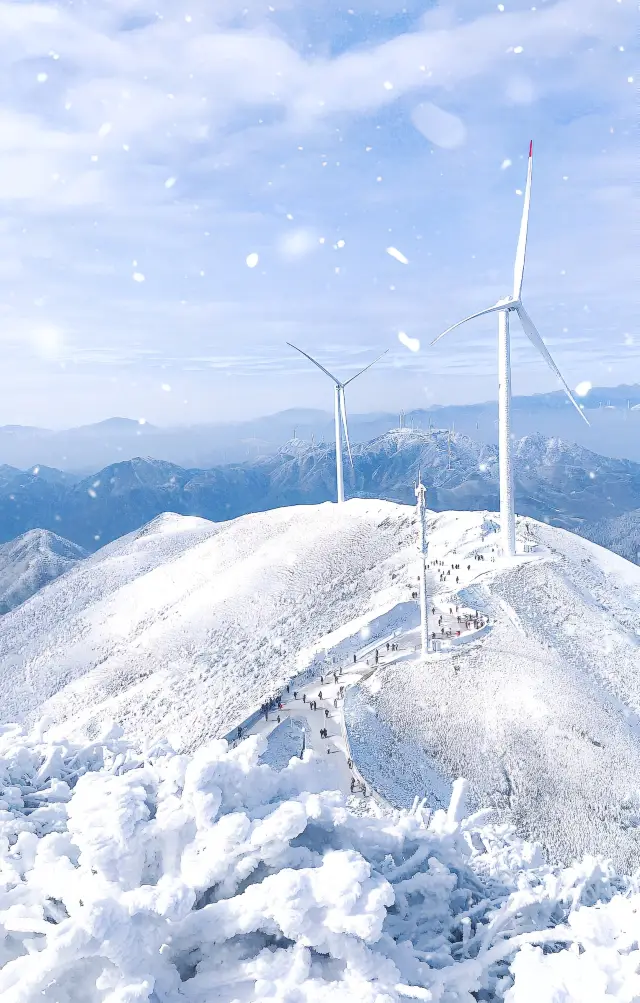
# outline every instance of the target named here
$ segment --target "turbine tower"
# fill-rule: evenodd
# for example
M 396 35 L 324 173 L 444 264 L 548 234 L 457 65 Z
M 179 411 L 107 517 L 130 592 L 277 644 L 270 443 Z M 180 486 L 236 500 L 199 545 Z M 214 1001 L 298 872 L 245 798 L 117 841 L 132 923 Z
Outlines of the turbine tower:
M 420 577 L 420 588 L 419 592 L 420 604 L 421 632 L 421 649 L 422 659 L 426 658 L 428 651 L 428 617 L 427 594 L 426 575 L 428 547 L 426 524 L 426 489 L 421 480 L 421 476 L 419 472 L 418 483 L 415 489 L 417 503 L 420 537 L 419 547 L 421 572 Z
M 521 297 L 525 263 L 532 176 L 532 141 L 529 148 L 528 169 L 521 224 L 515 259 L 513 293 L 495 304 L 467 317 L 448 328 L 433 341 L 432 345 L 449 332 L 473 319 L 492 313 L 498 313 L 498 418 L 500 513 L 502 548 L 504 556 L 513 556 L 515 552 L 515 521 L 511 442 L 510 433 L 511 390 L 510 337 L 509 323 L 511 312 L 517 314 L 524 332 L 560 382 L 569 399 L 585 422 L 590 424 L 571 392 L 544 343 L 537 329 L 525 309 Z
M 345 387 L 374 365 L 388 350 L 384 352 L 352 377 L 344 382 L 337 379 L 324 367 L 307 353 L 291 343 L 286 343 L 304 356 L 330 378 L 335 385 L 334 406 L 336 453 L 336 464 L 337 498 L 338 503 L 344 503 L 344 486 L 342 444 L 342 429 L 344 429 L 345 440 L 350 461 L 353 469 L 353 462 L 349 439 L 346 413 L 345 392 Z

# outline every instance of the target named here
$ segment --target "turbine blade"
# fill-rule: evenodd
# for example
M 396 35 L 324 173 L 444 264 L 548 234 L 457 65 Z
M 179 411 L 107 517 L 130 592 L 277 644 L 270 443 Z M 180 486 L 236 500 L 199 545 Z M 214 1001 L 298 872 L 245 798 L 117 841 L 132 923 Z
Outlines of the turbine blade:
M 344 386 L 341 386 L 339 391 L 340 395 L 340 407 L 341 415 L 348 455 L 352 468 L 354 467 L 348 431 L 346 412 L 346 407 Z
M 538 350 L 549 367 L 559 380 L 563 388 L 569 399 L 587 425 L 591 425 L 570 390 L 543 341 L 533 322 L 521 303 L 516 308 L 524 332 L 531 342 Z
M 519 236 L 516 252 L 514 271 L 514 281 L 513 296 L 514 300 L 519 300 L 521 295 L 525 263 L 528 226 L 531 192 L 532 168 L 532 141 L 530 141 L 527 176 L 524 198 L 523 211 Z
M 328 376 L 337 384 L 340 384 L 340 381 L 335 377 L 323 366 L 308 354 L 301 349 L 291 343 L 285 343 L 294 349 L 304 356 L 315 365 Z
M 439 335 L 431 342 L 431 346 L 435 345 L 439 340 L 451 331 L 460 326 L 474 319 L 491 313 L 510 309 L 509 302 L 502 304 L 497 304 L 473 314 L 452 325 Z
M 375 359 L 361 370 L 341 385 L 345 386 L 351 382 L 357 378 L 379 361 L 389 350 L 387 349 L 382 353 Z

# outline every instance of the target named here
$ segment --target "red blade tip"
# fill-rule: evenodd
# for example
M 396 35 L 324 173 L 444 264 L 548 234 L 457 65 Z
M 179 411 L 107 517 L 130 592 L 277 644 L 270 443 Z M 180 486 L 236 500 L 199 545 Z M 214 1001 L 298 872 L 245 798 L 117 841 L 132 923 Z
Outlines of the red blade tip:
M 530 143 L 529 154 L 529 158 L 533 157 L 532 156 L 532 153 L 533 143 L 531 139 Z

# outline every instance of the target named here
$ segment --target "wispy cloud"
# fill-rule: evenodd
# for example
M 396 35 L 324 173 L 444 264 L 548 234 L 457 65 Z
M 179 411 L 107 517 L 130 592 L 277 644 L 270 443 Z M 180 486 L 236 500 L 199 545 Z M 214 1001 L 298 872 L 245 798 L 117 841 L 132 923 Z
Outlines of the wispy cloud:
M 283 352 L 283 341 L 297 338 L 347 369 L 369 349 L 393 348 L 368 386 L 391 405 L 423 392 L 423 373 L 438 370 L 442 399 L 491 395 L 492 327 L 482 324 L 433 356 L 423 347 L 446 323 L 508 290 L 528 138 L 536 136 L 536 172 L 526 291 L 533 313 L 574 381 L 625 365 L 627 379 L 640 378 L 634 344 L 624 342 L 636 310 L 629 202 L 634 166 L 634 8 L 630 1 L 558 0 L 533 8 L 519 0 L 481 13 L 471 0 L 432 4 L 366 0 L 354 14 L 326 3 L 292 0 L 272 6 L 250 2 L 100 0 L 84 5 L 0 1 L 0 325 L 5 358 L 0 377 L 0 421 L 82 421 L 122 411 L 139 394 L 139 412 L 157 420 L 212 418 L 226 390 L 215 380 L 243 375 L 242 413 L 324 400 L 323 389 Z M 159 404 L 147 388 L 158 365 L 182 376 L 185 392 Z M 187 391 L 200 366 L 211 381 L 211 394 Z M 524 377 L 535 391 L 550 385 L 544 371 L 531 367 Z M 397 345 L 398 330 L 422 344 L 415 354 Z M 460 350 L 486 359 L 486 368 L 461 365 Z M 397 246 L 409 262 L 401 268 L 385 251 Z M 279 378 L 295 373 L 285 399 Z M 582 339 L 568 340 L 585 321 L 589 324 Z M 255 269 L 245 265 L 249 253 L 259 254 Z

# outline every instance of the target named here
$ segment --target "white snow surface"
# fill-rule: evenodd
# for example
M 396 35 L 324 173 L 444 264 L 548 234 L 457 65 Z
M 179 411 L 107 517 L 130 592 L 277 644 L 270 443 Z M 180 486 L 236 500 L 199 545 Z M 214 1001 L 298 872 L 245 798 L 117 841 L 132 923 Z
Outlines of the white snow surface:
M 552 861 L 567 862 L 587 854 L 605 853 L 626 874 L 640 864 L 640 569 L 580 537 L 527 520 L 533 552 L 493 563 L 495 521 L 482 513 L 430 514 L 430 558 L 461 564 L 443 583 L 433 566 L 429 588 L 440 608 L 457 601 L 490 615 L 490 627 L 476 639 L 418 664 L 407 641 L 415 624 L 416 603 L 408 602 L 418 571 L 414 509 L 386 502 L 354 500 L 341 507 L 329 504 L 282 509 L 218 524 L 168 514 L 98 552 L 3 618 L 0 636 L 0 721 L 32 724 L 44 713 L 65 733 L 97 734 L 104 719 L 115 719 L 134 740 L 153 741 L 167 734 L 175 747 L 190 752 L 211 738 L 226 736 L 290 681 L 316 678 L 327 664 L 349 666 L 370 631 L 369 641 L 405 629 L 403 659 L 380 669 L 368 682 L 365 700 L 346 699 L 351 734 L 355 764 L 371 786 L 398 807 L 406 807 L 415 793 L 440 808 L 448 785 L 458 776 L 468 777 L 470 805 L 490 804 L 510 812 L 520 836 L 540 842 Z M 367 719 L 352 710 L 364 706 Z
M 446 596 L 490 615 L 490 629 L 475 641 L 429 657 L 425 665 L 411 658 L 380 669 L 362 694 L 348 698 L 345 710 L 356 761 L 365 778 L 396 805 L 406 804 L 405 779 L 418 771 L 423 757 L 447 780 L 463 774 L 470 782 L 470 804 L 489 804 L 507 810 L 521 834 L 542 844 L 552 860 L 566 862 L 586 854 L 604 853 L 626 872 L 640 865 L 640 568 L 570 533 L 527 520 L 534 551 L 508 562 L 490 560 L 495 538 L 491 533 L 482 544 L 479 533 L 480 513 L 444 513 L 432 519 L 430 558 L 472 568 L 459 587 L 433 581 L 441 605 Z M 395 775 L 401 778 L 395 795 L 388 781 Z M 359 761 L 356 750 L 364 744 L 366 761 Z M 427 789 L 414 792 L 437 804 Z M 483 551 L 487 560 L 476 563 L 473 554 Z M 519 535 L 523 540 L 525 520 L 519 521 Z M 371 749 L 381 749 L 385 756 L 371 756 Z
M 406 569 L 413 557 L 413 510 L 387 502 L 354 500 L 343 506 L 328 504 L 285 508 L 216 524 L 197 518 L 165 514 L 138 531 L 107 546 L 4 618 L 0 635 L 0 721 L 34 722 L 43 712 L 54 719 L 97 728 L 105 716 L 119 721 L 132 736 L 148 738 L 167 733 L 191 750 L 209 738 L 224 735 L 297 674 L 312 666 L 326 646 L 357 644 L 360 627 L 398 606 L 407 607 Z
M 0 614 L 6 613 L 26 600 L 46 584 L 69 570 L 79 561 L 87 556 L 87 552 L 81 547 L 47 530 L 35 529 L 23 534 L 15 539 L 0 545 Z
M 631 1003 L 640 997 L 640 876 L 618 877 L 605 861 L 588 858 L 563 869 L 545 865 L 538 850 L 483 812 L 465 818 L 465 781 L 455 783 L 449 808 L 430 815 L 419 805 L 390 817 L 354 816 L 332 784 L 331 765 L 309 753 L 277 771 L 259 761 L 267 740 L 254 736 L 231 749 L 223 739 L 206 743 L 192 755 L 177 754 L 166 741 L 134 748 L 115 726 L 87 744 L 58 737 L 43 720 L 31 733 L 14 726 L 0 729 L 0 998 L 3 1003 L 405 1003 L 410 1000 L 450 1003 Z

